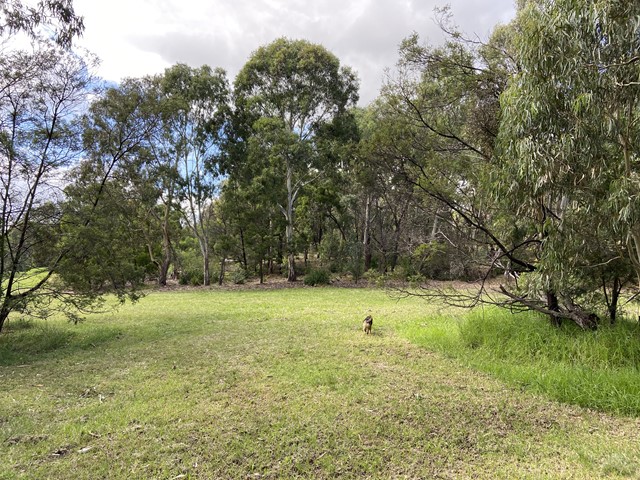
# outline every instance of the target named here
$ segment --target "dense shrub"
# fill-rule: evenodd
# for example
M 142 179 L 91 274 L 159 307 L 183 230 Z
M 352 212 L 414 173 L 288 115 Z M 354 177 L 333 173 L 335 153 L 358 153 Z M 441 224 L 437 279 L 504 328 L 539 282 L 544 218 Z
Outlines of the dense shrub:
M 341 240 L 340 234 L 336 231 L 333 231 L 324 235 L 319 246 L 319 252 L 318 252 L 323 263 L 330 272 L 339 273 L 343 271 L 345 266 L 346 260 L 345 246 Z
M 176 268 L 179 273 L 179 283 L 182 285 L 191 285 L 196 286 L 204 284 L 204 276 L 202 258 L 200 253 L 195 247 L 190 245 L 186 242 L 182 242 L 180 246 L 182 249 L 178 251 Z
M 331 280 L 331 275 L 329 271 L 325 269 L 312 269 L 304 276 L 304 284 L 309 286 L 324 285 L 328 285 Z
M 378 286 L 384 286 L 384 275 L 374 268 L 372 268 L 363 273 L 363 278 L 369 282 Z
M 239 268 L 233 271 L 231 278 L 234 284 L 239 285 L 241 285 L 245 283 L 248 277 L 248 274 L 245 269 Z

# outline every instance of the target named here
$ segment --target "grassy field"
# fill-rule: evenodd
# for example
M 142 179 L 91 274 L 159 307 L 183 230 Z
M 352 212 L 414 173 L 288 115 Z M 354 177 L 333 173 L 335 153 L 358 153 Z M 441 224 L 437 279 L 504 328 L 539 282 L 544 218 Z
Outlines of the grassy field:
M 12 320 L 0 338 L 0 477 L 37 479 L 156 478 L 621 478 L 637 478 L 640 474 L 640 421 L 635 418 L 611 415 L 556 403 L 471 370 L 464 363 L 417 345 L 416 329 L 421 326 L 438 336 L 438 313 L 419 299 L 392 300 L 379 290 L 320 288 L 229 291 L 193 290 L 152 293 L 136 305 L 128 305 L 113 313 L 96 315 L 76 327 L 58 320 L 44 324 Z M 373 335 L 363 335 L 360 322 L 369 312 L 375 317 Z

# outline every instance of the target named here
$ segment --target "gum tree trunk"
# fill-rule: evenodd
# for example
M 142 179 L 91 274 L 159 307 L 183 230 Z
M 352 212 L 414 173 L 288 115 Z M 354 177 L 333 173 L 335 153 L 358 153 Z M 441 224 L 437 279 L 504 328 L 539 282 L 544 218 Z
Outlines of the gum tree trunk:
M 549 311 L 555 312 L 559 312 L 559 304 L 558 299 L 555 293 L 551 291 L 547 291 L 546 295 L 547 299 L 547 307 Z M 556 327 L 559 327 L 561 324 L 561 318 L 552 314 L 549 315 L 551 323 Z
M 372 254 L 371 255 L 370 228 L 370 224 L 371 196 L 369 193 L 366 198 L 363 237 L 364 263 L 364 270 L 365 272 L 369 270 L 371 266 Z
M 8 317 L 10 310 L 7 308 L 3 306 L 3 307 L 0 311 L 0 333 L 2 330 L 5 322 Z
M 286 228 L 286 243 L 288 266 L 288 271 L 287 280 L 294 283 L 297 279 L 295 269 L 295 255 L 293 243 L 294 225 L 294 212 L 293 207 L 297 196 L 298 190 L 294 191 L 293 182 L 293 173 L 291 165 L 287 162 L 286 176 L 287 200 L 286 210 L 283 211 L 287 223 Z

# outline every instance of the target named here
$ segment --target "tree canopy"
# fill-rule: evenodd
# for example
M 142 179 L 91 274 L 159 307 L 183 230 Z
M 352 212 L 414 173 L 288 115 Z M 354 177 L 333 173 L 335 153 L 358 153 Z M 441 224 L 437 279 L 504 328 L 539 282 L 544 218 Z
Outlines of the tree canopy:
M 294 208 L 303 188 L 323 175 L 334 159 L 324 148 L 323 140 L 331 136 L 337 138 L 343 117 L 348 115 L 347 109 L 356 103 L 358 85 L 356 77 L 350 69 L 341 67 L 337 58 L 323 47 L 306 41 L 281 38 L 255 52 L 237 76 L 235 83 L 236 118 L 245 125 L 236 127 L 238 132 L 246 132 L 242 139 L 247 145 L 243 161 L 252 170 L 251 177 L 261 176 L 268 171 L 272 177 L 277 179 L 272 186 L 280 185 L 282 194 L 272 190 L 274 199 L 286 221 L 286 245 L 288 261 L 288 279 L 295 282 Z

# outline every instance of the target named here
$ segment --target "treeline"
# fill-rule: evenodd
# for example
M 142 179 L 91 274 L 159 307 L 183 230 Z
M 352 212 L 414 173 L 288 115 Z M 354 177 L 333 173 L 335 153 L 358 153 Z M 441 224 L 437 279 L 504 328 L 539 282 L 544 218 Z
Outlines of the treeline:
M 2 188 L 0 328 L 10 312 L 46 313 L 54 306 L 74 312 L 86 308 L 106 291 L 135 296 L 135 287 L 150 279 L 164 285 L 172 275 L 181 283 L 200 285 L 280 274 L 292 281 L 321 268 L 353 278 L 387 276 L 420 283 L 430 279 L 482 280 L 482 287 L 472 294 L 432 292 L 456 304 L 494 303 L 511 308 L 538 310 L 558 325 L 566 319 L 588 329 L 617 318 L 623 293 L 633 295 L 640 271 L 639 132 L 640 68 L 639 1 L 543 2 L 519 1 L 517 17 L 510 24 L 496 27 L 487 42 L 464 38 L 444 10 L 438 19 L 449 40 L 440 46 L 425 45 L 415 33 L 401 44 L 397 64 L 374 103 L 358 109 L 358 76 L 321 45 L 283 38 L 255 50 L 232 84 L 223 70 L 177 64 L 159 75 L 127 80 L 112 88 L 97 88 L 88 59 L 69 50 L 69 38 L 83 29 L 69 1 L 53 2 L 67 9 L 64 15 L 44 1 L 39 17 L 4 4 L 3 35 L 23 31 L 39 46 L 33 52 L 3 51 L 0 83 Z M 39 24 L 62 32 L 56 43 L 39 38 Z M 504 274 L 500 295 L 487 290 L 484 281 Z

